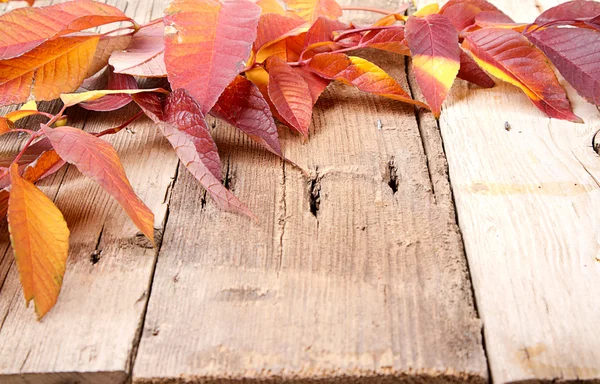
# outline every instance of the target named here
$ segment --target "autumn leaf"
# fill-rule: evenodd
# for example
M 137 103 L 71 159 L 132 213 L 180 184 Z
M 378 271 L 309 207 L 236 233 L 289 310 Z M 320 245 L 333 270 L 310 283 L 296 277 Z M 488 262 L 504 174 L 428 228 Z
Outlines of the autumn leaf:
M 107 142 L 79 129 L 67 126 L 55 128 L 42 125 L 41 131 L 45 134 L 60 157 L 67 162 L 76 166 L 81 173 L 94 180 L 105 190 L 118 201 L 141 232 L 153 242 L 154 238 L 154 216 L 150 210 L 134 192 L 122 166 L 116 150 Z
M 78 0 L 45 7 L 29 8 L 20 8 L 0 16 L 0 61 L 20 56 L 37 47 L 46 41 L 57 37 L 110 23 L 124 21 L 132 21 L 123 12 L 114 7 L 99 2 L 88 0 Z
M 259 66 L 253 68 L 245 73 L 246 77 L 254 84 L 255 84 L 260 91 L 264 98 L 267 102 L 270 108 L 271 112 L 275 118 L 290 128 L 291 124 L 285 120 L 285 119 L 277 110 L 270 98 L 268 90 L 269 86 L 269 74 L 263 67 Z
M 421 8 L 415 12 L 412 16 L 415 17 L 420 17 L 418 18 L 424 17 L 438 13 L 440 9 L 438 4 L 436 3 L 432 3 L 427 5 L 426 5 Z
M 0 3 L 6 3 L 10 1 L 25 1 L 29 6 L 33 6 L 33 5 L 35 1 L 36 0 L 0 0 Z
M 26 302 L 34 301 L 35 311 L 39 318 L 43 317 L 56 303 L 62 284 L 68 255 L 69 239 L 69 231 L 63 216 L 51 200 L 30 182 L 20 177 L 17 165 L 13 164 L 10 171 L 11 179 L 11 188 L 8 205 L 8 225 L 13 249 Z
M 487 28 L 466 35 L 462 46 L 468 52 L 481 68 L 492 75 L 521 89 L 541 111 L 554 118 L 578 122 L 583 122 L 580 118 L 573 114 L 567 96 L 542 52 L 531 44 L 524 36 L 517 32 L 509 29 Z
M 167 9 L 164 21 L 166 26 L 165 45 L 165 61 L 169 80 L 173 89 L 184 88 L 199 102 L 203 115 L 210 111 L 223 91 L 243 69 L 250 55 L 252 44 L 256 38 L 256 30 L 261 11 L 260 7 L 247 0 L 234 0 L 221 3 L 215 0 L 174 0 Z
M 503 14 L 497 7 L 485 0 L 450 0 L 440 9 L 439 14 L 446 16 L 453 24 L 458 32 L 468 27 L 475 23 L 475 17 L 480 13 L 485 11 Z
M 387 29 L 371 31 L 366 33 L 363 38 L 363 43 L 360 45 L 367 47 L 392 52 L 403 55 L 410 56 L 410 50 L 405 41 L 405 28 L 402 26 L 395 26 Z
M 491 88 L 496 85 L 494 80 L 484 71 L 483 71 L 471 57 L 461 49 L 460 56 L 460 68 L 457 77 L 464 80 L 471 82 L 481 87 L 486 88 Z
M 342 82 L 353 85 L 360 90 L 366 92 L 396 100 L 402 101 L 429 109 L 427 105 L 411 98 L 398 82 L 390 76 L 382 69 L 374 64 L 364 59 L 358 57 L 348 56 L 342 53 L 323 53 L 315 56 L 309 63 L 308 68 L 318 75 L 325 78 Z
M 113 111 L 121 108 L 129 104 L 132 100 L 131 95 L 121 93 L 119 94 L 109 94 L 96 99 L 81 103 L 81 107 L 88 110 L 99 111 Z M 108 83 L 106 89 L 111 91 L 118 90 L 134 90 L 138 89 L 138 84 L 134 77 L 130 75 L 119 74 L 115 73 L 109 68 L 108 71 Z M 94 91 L 98 93 L 102 91 Z
M 422 18 L 410 17 L 406 24 L 406 39 L 411 50 L 415 76 L 425 99 L 432 109 L 434 116 L 439 117 L 442 105 L 459 71 L 460 65 L 460 48 L 458 42 L 458 34 L 448 18 L 442 15 L 432 14 Z
M 263 14 L 270 13 L 274 13 L 284 15 L 286 12 L 284 8 L 276 1 L 278 0 L 259 0 L 255 3 L 261 8 Z
M 322 78 L 306 68 L 307 67 L 293 67 L 294 71 L 298 74 L 303 77 L 305 81 L 308 86 L 311 96 L 313 100 L 313 105 L 316 104 L 320 96 L 331 82 L 331 80 Z
M 189 121 L 186 119 L 195 114 L 197 119 L 202 118 L 200 109 L 191 96 L 184 90 L 176 90 L 161 103 L 155 95 L 149 94 L 138 95 L 134 98 L 147 115 L 155 122 L 162 133 L 174 148 L 182 163 L 200 183 L 220 208 L 229 211 L 239 213 L 255 218 L 254 214 L 229 191 L 206 165 L 202 159 L 203 149 L 198 147 L 198 138 L 191 134 Z
M 600 33 L 589 29 L 571 28 L 546 28 L 527 35 L 529 39 L 540 48 L 553 63 L 562 75 L 577 91 L 580 95 L 596 105 L 600 105 L 600 50 L 592 47 L 600 47 Z
M 13 123 L 21 119 L 38 113 L 36 101 L 32 100 L 22 105 L 18 110 L 9 113 L 5 115 L 5 118 L 9 120 Z
M 165 28 L 163 24 L 155 24 L 140 29 L 131 39 L 131 43 L 126 47 L 126 51 L 117 51 L 113 53 L 109 60 L 109 64 L 113 66 L 115 73 L 144 77 L 167 77 L 167 72 L 164 60 L 165 43 L 164 42 L 164 30 Z
M 576 24 L 578 19 L 591 19 L 597 16 L 600 16 L 600 3 L 595 1 L 575 0 L 577 1 L 570 1 L 551 8 L 542 13 L 535 19 L 534 24 L 538 25 L 542 25 L 547 23 L 558 22 L 562 24 Z
M 271 56 L 278 56 L 284 58 L 287 56 L 287 48 L 289 39 L 296 37 L 308 31 L 309 27 L 304 20 L 297 17 L 269 13 L 261 16 L 258 24 L 256 41 L 254 43 L 254 49 L 256 52 L 256 62 L 261 63 Z M 301 49 L 303 45 L 303 38 L 300 47 Z M 284 51 L 284 55 L 280 54 Z
M 142 93 L 154 92 L 161 93 L 167 93 L 169 92 L 161 88 L 154 88 L 150 89 L 130 89 L 108 90 L 87 91 L 79 93 L 63 94 L 59 96 L 67 108 L 68 107 L 76 105 L 80 103 L 87 103 L 102 99 L 108 96 L 119 95 L 132 95 Z
M 211 114 L 225 121 L 235 127 L 246 133 L 250 138 L 278 156 L 282 157 L 281 147 L 279 141 L 277 128 L 274 121 L 268 104 L 257 87 L 251 82 L 243 76 L 237 76 L 235 80 L 227 87 L 211 111 Z
M 313 101 L 308 85 L 302 76 L 297 73 L 284 61 L 277 57 L 272 57 L 267 60 L 267 70 L 269 74 L 269 78 L 268 91 L 270 99 L 277 110 L 290 126 L 307 138 L 311 121 Z
M 333 35 L 335 31 L 340 31 L 347 30 L 349 27 L 345 24 L 336 20 L 333 20 L 326 17 L 320 16 L 311 26 L 307 32 L 304 44 L 304 48 L 307 48 L 312 45 L 323 42 L 333 41 L 334 36 Z
M 85 78 L 94 55 L 98 41 L 98 35 L 87 35 L 89 36 L 61 37 L 49 41 L 22 56 L 8 60 L 0 61 L 0 105 L 6 105 L 26 102 L 31 95 L 37 100 L 51 100 L 56 98 L 62 93 L 75 91 Z
M 113 36 L 109 35 L 101 36 L 100 38 L 86 77 L 90 77 L 97 73 L 106 67 L 112 54 L 123 50 L 129 47 L 132 41 L 132 34 L 121 35 Z
M 0 135 L 6 134 L 7 133 L 11 131 L 14 126 L 14 123 L 9 119 L 5 117 L 0 117 Z
M 315 21 L 321 16 L 333 19 L 336 19 L 342 16 L 342 10 L 339 4 L 334 0 L 285 0 L 285 3 L 301 17 L 305 20 L 311 22 Z

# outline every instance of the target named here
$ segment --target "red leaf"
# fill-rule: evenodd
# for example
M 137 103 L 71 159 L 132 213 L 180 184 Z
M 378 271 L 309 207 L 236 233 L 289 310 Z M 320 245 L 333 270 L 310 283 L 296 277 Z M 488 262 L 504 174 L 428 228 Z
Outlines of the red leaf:
M 551 117 L 576 122 L 583 122 L 580 118 L 573 114 L 569 101 L 552 68 L 542 52 L 531 44 L 524 36 L 517 32 L 509 29 L 487 28 L 466 35 L 463 46 L 471 55 L 480 67 L 496 77 L 520 88 L 532 101 L 539 109 Z
M 138 102 L 147 115 L 157 124 L 162 133 L 174 148 L 183 165 L 188 169 L 206 190 L 218 206 L 222 209 L 243 214 L 255 218 L 254 214 L 227 189 L 223 185 L 220 181 L 207 167 L 201 158 L 202 151 L 198 151 L 197 139 L 189 128 L 189 123 L 185 119 L 186 115 L 199 113 L 199 108 L 193 105 L 194 101 L 185 90 L 176 90 L 163 103 L 164 111 L 157 107 L 160 103 L 157 97 L 152 98 L 150 94 L 134 95 L 135 99 L 146 99 Z M 192 106 L 192 111 L 185 110 Z
M 166 77 L 167 73 L 164 60 L 165 43 L 164 40 L 164 24 L 155 24 L 141 29 L 133 36 L 130 44 L 125 51 L 114 52 L 109 60 L 109 64 L 113 66 L 115 73 L 126 74 L 143 77 Z
M 544 12 L 537 17 L 534 24 L 540 25 L 551 22 L 560 21 L 564 24 L 575 24 L 575 19 L 590 19 L 600 15 L 600 3 L 595 1 L 579 0 L 564 3 L 549 9 Z
M 348 26 L 344 23 L 321 16 L 315 21 L 309 29 L 306 36 L 304 44 L 304 49 L 314 44 L 324 42 L 333 41 L 333 31 L 340 31 L 348 29 Z
M 600 105 L 600 33 L 589 29 L 571 28 L 547 28 L 528 35 L 527 37 L 543 51 L 554 64 L 563 76 L 577 91 L 581 95 L 595 105 Z
M 461 49 L 460 58 L 460 69 L 458 73 L 457 77 L 467 81 L 471 82 L 484 88 L 491 88 L 495 86 L 495 81 L 482 70 L 472 58 Z
M 412 99 L 400 84 L 379 67 L 368 61 L 358 57 L 347 56 L 342 53 L 323 53 L 315 56 L 309 63 L 308 68 L 320 76 L 328 79 L 340 81 L 349 84 L 353 85 L 362 91 L 420 106 L 429 109 L 428 105 Z
M 113 95 L 107 95 L 95 100 L 79 104 L 85 109 L 96 111 L 113 111 L 121 108 L 129 104 L 132 100 L 131 96 L 126 94 L 117 94 Z M 109 68 L 107 90 L 115 90 L 138 89 L 138 84 L 133 76 L 114 73 Z
M 251 82 L 243 76 L 237 76 L 235 80 L 227 87 L 211 111 L 211 114 L 223 120 L 246 133 L 250 138 L 282 158 L 281 146 L 279 141 L 277 128 L 274 121 L 268 104 L 257 87 Z
M 71 127 L 66 127 L 51 128 L 43 124 L 41 130 L 51 142 L 53 147 L 63 160 L 76 166 L 80 172 L 96 181 L 104 189 L 118 201 L 141 232 L 153 242 L 154 238 L 154 216 L 150 210 L 134 192 L 126 175 L 116 150 L 107 142 L 81 130 Z
M 297 73 L 284 61 L 277 57 L 272 57 L 267 60 L 267 69 L 269 73 L 269 78 L 268 91 L 270 98 L 277 110 L 288 123 L 305 137 L 308 137 L 309 127 L 311 122 L 313 101 L 308 85 L 302 76 Z
M 304 67 L 294 67 L 294 71 L 303 77 L 305 81 L 309 88 L 313 101 L 313 106 L 317 102 L 320 96 L 331 82 L 330 80 L 322 78 Z
M 151 93 L 134 95 L 133 97 L 138 104 L 155 123 L 164 122 L 180 130 L 185 133 L 195 146 L 200 160 L 205 166 L 219 181 L 222 179 L 221 168 L 221 163 L 217 147 L 211 136 L 199 105 L 189 93 L 182 89 L 178 89 L 170 94 L 166 99 L 161 102 L 157 95 Z
M 33 49 L 49 39 L 114 22 L 131 20 L 124 13 L 112 6 L 89 0 L 76 0 L 76 1 L 53 5 L 48 7 L 28 8 L 20 8 L 0 16 L 0 60 L 17 57 Z
M 301 18 L 273 13 L 269 13 L 261 15 L 257 28 L 257 36 L 254 44 L 254 48 L 257 52 L 264 46 L 273 44 L 282 39 L 289 36 L 295 35 L 296 31 L 300 32 L 297 28 L 303 26 L 307 23 Z
M 234 0 L 221 3 L 215 0 L 174 0 L 167 9 L 163 23 L 167 26 L 165 58 L 169 81 L 174 89 L 184 88 L 198 101 L 204 114 L 211 110 L 223 91 L 244 68 L 250 54 L 252 44 L 256 38 L 256 29 L 262 8 L 247 0 Z
M 475 22 L 475 18 L 480 12 L 487 11 L 502 14 L 508 19 L 512 20 L 501 11 L 493 5 L 485 0 L 450 0 L 440 9 L 439 13 L 447 17 L 453 24 L 458 31 L 461 31 Z
M 403 26 L 397 26 L 377 31 L 372 31 L 368 32 L 364 35 L 363 42 L 368 47 L 410 56 L 410 50 L 405 42 L 405 30 Z
M 426 100 L 430 106 L 435 116 L 439 117 L 442 105 L 458 73 L 460 66 L 460 48 L 458 42 L 458 34 L 448 18 L 438 14 L 432 14 L 422 18 L 410 17 L 406 24 L 406 38 L 412 54 L 412 61 L 416 79 Z

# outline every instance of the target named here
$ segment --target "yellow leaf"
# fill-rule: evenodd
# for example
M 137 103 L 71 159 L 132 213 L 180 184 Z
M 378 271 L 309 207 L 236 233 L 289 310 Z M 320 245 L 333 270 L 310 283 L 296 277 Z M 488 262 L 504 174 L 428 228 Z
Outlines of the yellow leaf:
M 8 113 L 5 117 L 13 123 L 20 119 L 24 118 L 31 115 L 37 114 L 38 110 L 35 100 L 32 100 L 22 105 L 23 106 L 19 110 Z
M 433 14 L 437 14 L 439 11 L 439 5 L 436 3 L 431 3 L 421 8 L 413 14 L 413 16 L 418 17 L 424 17 Z
M 107 95 L 122 94 L 136 94 L 144 92 L 152 92 L 167 93 L 169 92 L 161 88 L 155 88 L 151 89 L 136 89 L 114 90 L 104 90 L 90 91 L 78 93 L 73 93 L 63 94 L 59 96 L 63 102 L 67 107 L 75 105 L 81 103 L 96 100 L 102 97 Z
M 18 172 L 18 165 L 12 164 L 10 171 L 12 185 L 9 198 L 8 215 L 9 230 L 13 249 L 26 302 L 34 301 L 35 310 L 39 318 L 43 317 L 56 303 L 62 284 L 68 254 L 69 238 L 69 231 L 63 216 L 53 202 L 34 185 L 20 176 Z

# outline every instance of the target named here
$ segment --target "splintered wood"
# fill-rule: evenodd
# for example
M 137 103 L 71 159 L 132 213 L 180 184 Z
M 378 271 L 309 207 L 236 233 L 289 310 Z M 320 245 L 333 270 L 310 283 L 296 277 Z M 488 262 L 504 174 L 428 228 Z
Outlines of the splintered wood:
M 600 161 L 590 144 L 600 122 L 599 112 L 570 92 L 575 111 L 587 124 L 575 125 L 545 118 L 519 91 L 503 84 L 486 91 L 457 80 L 438 124 L 431 114 L 402 103 L 366 94 L 341 84 L 331 84 L 315 108 L 308 142 L 282 128 L 284 155 L 300 167 L 283 162 L 226 124 L 210 120 L 223 161 L 226 184 L 258 215 L 258 222 L 219 210 L 183 166 L 149 119 L 138 120 L 129 131 L 106 137 L 117 149 L 134 189 L 154 212 L 158 249 L 152 249 L 113 199 L 70 166 L 40 184 L 64 214 L 72 234 L 67 271 L 58 304 L 40 323 L 25 305 L 4 222 L 0 232 L 0 383 L 82 383 L 295 382 L 299 383 L 488 382 L 600 380 L 600 301 L 596 292 L 600 291 Z M 77 110 L 68 123 L 94 133 L 118 125 L 136 112 L 132 106 L 106 115 Z M 360 54 L 377 63 L 420 99 L 418 87 L 402 56 L 366 50 Z M 168 0 L 141 1 L 107 0 L 141 23 L 160 17 Z M 556 0 L 502 0 L 493 3 L 519 21 L 530 21 Z M 402 3 L 390 0 L 345 0 L 342 5 L 398 9 Z M 374 20 L 373 14 L 353 10 L 344 17 L 359 24 Z M 14 153 L 21 139 L 0 142 L 2 153 Z M 0 5 L 0 13 L 23 4 L 13 2 Z

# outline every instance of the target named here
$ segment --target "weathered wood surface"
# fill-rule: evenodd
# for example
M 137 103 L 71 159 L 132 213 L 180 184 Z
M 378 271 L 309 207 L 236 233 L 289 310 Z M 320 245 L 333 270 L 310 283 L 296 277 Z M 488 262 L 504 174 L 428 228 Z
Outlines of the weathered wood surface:
M 595 107 L 585 102 L 571 89 L 570 97 L 576 113 L 586 121 L 584 125 L 548 119 L 531 104 L 523 93 L 506 84 L 489 90 L 477 89 L 460 82 L 454 89 L 440 120 L 441 130 L 448 160 L 460 226 L 462 230 L 479 312 L 483 321 L 487 355 L 493 382 L 576 380 L 600 380 L 600 299 L 597 293 L 600 288 L 600 159 L 592 147 L 592 137 L 600 127 L 600 115 Z M 530 1 L 506 0 L 493 2 L 517 21 L 530 22 L 542 11 L 559 3 L 555 0 Z M 504 129 L 507 122 L 511 130 Z
M 64 214 L 71 231 L 71 251 L 60 299 L 55 309 L 38 323 L 32 309 L 25 307 L 16 267 L 13 262 L 12 251 L 8 250 L 8 237 L 3 227 L 0 246 L 2 260 L 0 268 L 0 383 L 119 383 L 127 380 L 132 355 L 140 335 L 156 253 L 141 237 L 137 236 L 137 230 L 117 203 L 91 181 L 87 180 L 73 167 L 69 167 L 46 182 L 46 189 Z M 151 122 L 143 120 L 132 125 L 134 135 L 125 133 L 108 138 L 117 149 L 134 188 L 156 215 L 155 227 L 160 229 L 166 216 L 166 197 L 176 170 L 177 160 L 167 142 L 162 139 Z M 79 111 L 69 123 L 92 132 L 118 125 L 135 112 L 134 107 L 112 114 L 98 114 Z M 144 1 L 128 2 L 120 0 L 110 2 L 142 22 L 158 17 L 163 13 L 159 0 L 154 3 Z M 92 254 L 97 254 L 98 263 L 92 262 Z
M 286 135 L 284 142 L 286 155 L 310 173 L 310 177 L 252 145 L 242 135 L 219 123 L 215 134 L 224 158 L 228 160 L 228 175 L 234 190 L 259 215 L 259 223 L 218 211 L 210 201 L 202 208 L 203 191 L 186 171 L 181 168 L 173 192 L 168 223 L 157 266 L 142 339 L 133 371 L 134 383 L 233 380 L 280 380 L 340 382 L 387 382 L 396 380 L 465 381 L 483 382 L 488 378 L 481 337 L 481 326 L 474 309 L 461 241 L 455 219 L 443 162 L 431 176 L 413 107 L 360 93 L 349 87 L 333 84 L 316 107 L 310 141 L 304 145 L 297 136 Z M 404 60 L 399 56 L 377 53 L 375 59 L 405 83 Z M 444 159 L 439 142 L 431 145 L 435 162 Z M 372 0 L 369 5 L 394 9 L 399 4 Z

